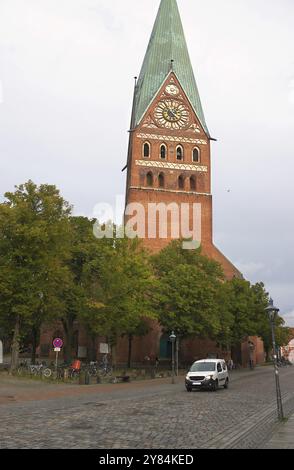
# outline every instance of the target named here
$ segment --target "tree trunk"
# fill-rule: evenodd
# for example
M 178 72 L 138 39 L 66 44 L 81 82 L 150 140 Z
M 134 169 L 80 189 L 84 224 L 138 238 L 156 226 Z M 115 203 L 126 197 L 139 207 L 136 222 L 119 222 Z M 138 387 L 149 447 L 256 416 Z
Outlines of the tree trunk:
M 130 370 L 131 366 L 132 350 L 133 336 L 131 333 L 129 336 L 128 334 L 128 357 L 127 366 Z
M 20 320 L 19 316 L 17 316 L 15 324 L 14 332 L 12 341 L 11 354 L 11 364 L 10 371 L 11 373 L 15 371 L 17 369 L 18 365 L 19 357 L 20 337 Z
M 64 360 L 66 362 L 71 363 L 73 359 L 72 351 L 73 339 L 74 319 L 70 317 L 69 316 L 66 320 L 62 321 L 63 325 L 65 338 L 63 350 Z
M 94 363 L 97 359 L 96 342 L 96 336 L 88 332 L 88 334 L 91 338 L 91 344 L 87 355 L 89 363 L 90 361 L 94 361 Z
M 39 338 L 40 328 L 36 326 L 32 328 L 32 350 L 31 359 L 31 363 L 34 364 L 36 363 L 36 350 L 39 344 Z

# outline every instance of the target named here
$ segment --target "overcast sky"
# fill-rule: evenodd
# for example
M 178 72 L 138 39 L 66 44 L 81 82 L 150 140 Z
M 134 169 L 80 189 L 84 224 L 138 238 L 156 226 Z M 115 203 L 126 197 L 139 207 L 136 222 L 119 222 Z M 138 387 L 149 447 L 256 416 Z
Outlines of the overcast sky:
M 116 194 L 124 194 L 125 175 L 120 172 L 126 161 L 134 75 L 138 76 L 160 0 L 0 0 L 0 194 L 29 179 L 39 183 L 57 184 L 64 197 L 74 205 L 76 214 L 91 216 L 96 202 L 113 202 Z M 214 211 L 214 236 L 216 244 L 243 272 L 252 282 L 263 280 L 288 323 L 294 327 L 293 173 L 294 167 L 294 1 L 288 0 L 178 0 L 187 40 L 208 126 L 211 133 L 218 141 L 212 145 Z

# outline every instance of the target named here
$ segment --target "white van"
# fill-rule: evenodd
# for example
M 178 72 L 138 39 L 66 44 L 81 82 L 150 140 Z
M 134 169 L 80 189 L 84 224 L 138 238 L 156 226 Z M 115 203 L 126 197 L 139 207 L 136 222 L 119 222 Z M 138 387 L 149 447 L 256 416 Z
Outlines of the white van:
M 208 389 L 216 391 L 222 386 L 227 389 L 229 385 L 229 376 L 227 367 L 226 362 L 222 359 L 206 359 L 204 360 L 196 361 L 191 367 L 189 371 L 186 376 L 185 383 L 186 388 L 189 393 L 194 389 Z

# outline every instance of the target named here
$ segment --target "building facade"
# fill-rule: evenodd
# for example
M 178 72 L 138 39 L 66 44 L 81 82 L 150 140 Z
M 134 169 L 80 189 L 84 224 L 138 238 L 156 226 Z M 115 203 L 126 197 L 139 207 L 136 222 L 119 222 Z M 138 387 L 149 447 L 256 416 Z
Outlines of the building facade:
M 213 227 L 211 181 L 211 144 L 212 138 L 207 127 L 193 70 L 190 59 L 180 16 L 176 0 L 162 0 L 153 29 L 138 81 L 135 86 L 131 124 L 127 171 L 126 205 L 141 203 L 145 209 L 144 219 L 140 225 L 144 229 L 144 244 L 153 251 L 159 251 L 174 238 L 179 238 L 183 235 L 181 226 L 175 230 L 175 223 L 170 210 L 167 215 L 167 236 L 161 236 L 158 216 L 150 228 L 150 204 L 164 204 L 166 208 L 186 206 L 189 212 L 188 225 L 191 237 L 194 228 L 197 238 L 201 233 L 201 243 L 203 252 L 222 264 L 226 277 L 240 276 L 239 272 L 232 264 L 213 244 Z M 198 227 L 193 227 L 194 219 L 193 207 L 196 203 L 201 207 L 200 220 L 194 220 Z
M 294 364 L 294 328 L 291 328 L 291 331 L 292 337 L 288 344 L 282 347 L 281 348 L 281 356 L 285 357 L 287 359 L 293 364 Z

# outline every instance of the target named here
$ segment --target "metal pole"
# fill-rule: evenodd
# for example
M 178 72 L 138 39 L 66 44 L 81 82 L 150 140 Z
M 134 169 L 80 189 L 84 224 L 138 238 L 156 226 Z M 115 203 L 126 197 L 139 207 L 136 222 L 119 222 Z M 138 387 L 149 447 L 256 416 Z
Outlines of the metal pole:
M 172 384 L 175 384 L 175 365 L 174 344 L 176 342 L 172 341 Z
M 55 366 L 56 380 L 58 376 L 58 351 L 56 351 L 56 361 Z
M 277 405 L 279 421 L 284 419 L 283 407 L 281 393 L 279 377 L 279 371 L 277 363 L 277 357 L 276 344 L 275 337 L 274 320 L 271 320 L 272 339 L 273 347 L 273 354 L 275 374 L 276 391 L 277 399 Z

